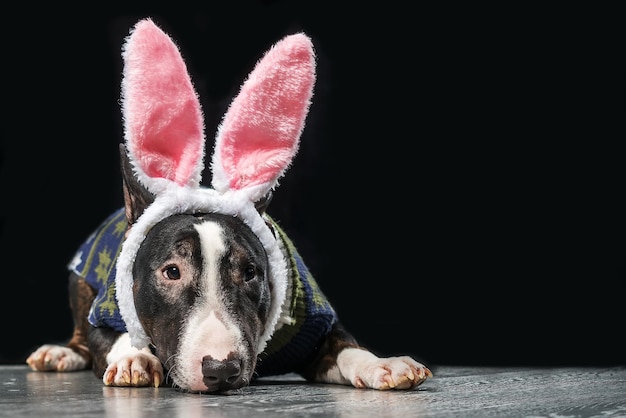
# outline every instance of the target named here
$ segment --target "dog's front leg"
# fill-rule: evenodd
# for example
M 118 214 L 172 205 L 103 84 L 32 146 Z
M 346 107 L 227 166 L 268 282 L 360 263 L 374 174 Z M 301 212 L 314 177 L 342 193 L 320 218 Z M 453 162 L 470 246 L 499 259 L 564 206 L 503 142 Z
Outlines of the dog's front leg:
M 89 346 L 93 356 L 93 370 L 97 377 L 102 378 L 104 384 L 108 386 L 150 386 L 159 387 L 164 379 L 163 367 L 159 359 L 146 347 L 139 349 L 131 346 L 129 335 L 125 333 L 121 334 L 106 328 L 93 328 L 89 336 Z
M 360 348 L 348 348 L 341 351 L 337 359 L 337 369 L 327 375 L 332 379 L 338 378 L 347 380 L 354 386 L 358 388 L 371 388 L 380 390 L 395 389 L 412 389 L 423 383 L 427 377 L 432 377 L 432 372 L 426 367 L 409 356 L 385 357 L 379 357 L 367 350 Z
M 381 390 L 396 389 L 412 389 L 423 383 L 429 377 L 433 377 L 432 373 L 427 367 L 408 356 L 388 357 L 379 357 L 366 349 L 359 346 L 355 339 L 338 323 L 327 336 L 321 346 L 315 361 L 301 374 L 309 380 L 325 383 L 333 383 L 351 385 L 358 388 L 369 388 Z
M 96 295 L 95 290 L 81 277 L 71 272 L 68 283 L 69 299 L 74 325 L 73 335 L 69 342 L 64 346 L 56 344 L 44 344 L 28 356 L 26 362 L 33 371 L 51 371 L 68 372 L 90 368 L 92 359 L 87 345 L 87 336 L 90 325 L 87 319 L 91 305 Z

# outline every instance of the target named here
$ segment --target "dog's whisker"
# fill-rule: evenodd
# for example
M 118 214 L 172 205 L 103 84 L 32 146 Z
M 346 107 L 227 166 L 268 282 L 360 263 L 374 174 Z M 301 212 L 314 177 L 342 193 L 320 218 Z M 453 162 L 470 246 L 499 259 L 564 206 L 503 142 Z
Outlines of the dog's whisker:
M 175 360 L 175 355 L 171 355 L 163 364 L 163 366 L 166 371 L 165 378 L 166 382 L 170 382 L 171 381 L 175 383 L 175 379 L 170 379 L 170 375 L 173 374 L 175 375 L 176 363 L 175 361 L 172 361 L 172 365 L 173 366 L 169 367 L 168 364 L 171 360 Z
M 171 360 L 173 364 L 175 364 L 175 360 L 176 356 L 177 355 L 173 354 L 167 358 L 164 362 L 163 365 L 169 369 L 168 364 Z

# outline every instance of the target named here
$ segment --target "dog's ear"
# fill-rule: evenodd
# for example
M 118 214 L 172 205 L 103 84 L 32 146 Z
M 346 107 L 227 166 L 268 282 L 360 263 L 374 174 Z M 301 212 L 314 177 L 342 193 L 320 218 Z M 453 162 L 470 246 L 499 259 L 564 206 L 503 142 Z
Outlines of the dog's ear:
M 270 202 L 273 196 L 273 192 L 270 190 L 267 194 L 257 201 L 255 203 L 255 207 L 260 214 L 262 215 L 266 212 Z
M 127 154 L 127 150 L 125 144 L 120 144 L 119 147 L 122 179 L 123 183 L 123 192 L 125 205 L 125 209 L 128 226 L 131 227 L 143 212 L 154 200 L 155 196 L 138 182 Z
M 278 184 L 278 180 L 290 165 L 298 149 L 300 137 L 311 101 L 315 79 L 315 57 L 311 39 L 302 32 L 285 37 L 270 48 L 258 62 L 241 87 L 240 91 L 231 104 L 218 129 L 211 166 L 213 188 L 221 193 L 234 192 L 246 194 L 249 200 L 257 203 L 257 209 L 266 207 L 268 193 Z

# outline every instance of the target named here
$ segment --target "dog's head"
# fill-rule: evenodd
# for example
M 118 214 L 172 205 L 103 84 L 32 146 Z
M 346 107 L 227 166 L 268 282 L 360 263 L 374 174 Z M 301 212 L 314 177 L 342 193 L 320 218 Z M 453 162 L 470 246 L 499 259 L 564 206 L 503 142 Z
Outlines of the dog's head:
M 275 237 L 264 211 L 272 193 L 295 155 L 312 95 L 315 76 L 315 59 L 310 39 L 302 33 L 287 36 L 268 50 L 245 81 L 218 128 L 211 164 L 211 188 L 200 186 L 205 150 L 203 114 L 185 64 L 175 43 L 148 18 L 137 23 L 126 40 L 123 50 L 124 68 L 122 91 L 125 143 L 120 145 L 126 210 L 129 227 L 117 264 L 116 291 L 119 306 L 133 345 L 139 348 L 149 346 L 162 362 L 174 386 L 186 391 L 213 392 L 240 388 L 250 382 L 256 363 L 256 357 L 265 347 L 279 322 L 287 291 L 288 271 L 279 240 Z

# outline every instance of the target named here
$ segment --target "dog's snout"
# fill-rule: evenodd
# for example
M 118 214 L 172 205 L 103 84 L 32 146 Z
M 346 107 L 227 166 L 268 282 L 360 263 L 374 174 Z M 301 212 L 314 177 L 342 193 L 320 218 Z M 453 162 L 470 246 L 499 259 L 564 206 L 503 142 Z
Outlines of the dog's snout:
M 202 364 L 203 381 L 209 391 L 226 391 L 240 388 L 245 385 L 245 380 L 242 375 L 242 359 L 238 356 L 229 355 L 225 360 L 216 360 L 210 356 L 203 357 Z

